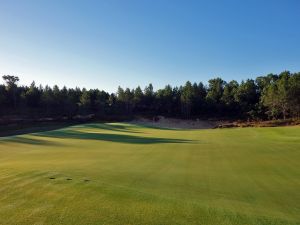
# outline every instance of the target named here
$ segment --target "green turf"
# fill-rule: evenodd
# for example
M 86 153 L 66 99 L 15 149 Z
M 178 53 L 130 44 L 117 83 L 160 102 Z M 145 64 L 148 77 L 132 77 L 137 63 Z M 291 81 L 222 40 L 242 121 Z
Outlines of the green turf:
M 140 225 L 144 224 L 163 225 L 185 224 L 222 225 L 236 224 L 248 225 L 269 224 L 275 225 L 300 224 L 300 127 L 222 129 L 208 130 L 177 130 L 150 128 L 118 123 L 120 124 L 88 124 L 52 131 L 0 138 L 0 225 L 80 224 L 85 225 L 93 224 Z

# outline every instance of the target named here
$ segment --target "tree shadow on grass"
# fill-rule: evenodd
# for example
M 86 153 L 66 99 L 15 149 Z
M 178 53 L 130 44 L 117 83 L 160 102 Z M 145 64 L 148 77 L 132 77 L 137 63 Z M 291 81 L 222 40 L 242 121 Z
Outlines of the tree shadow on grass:
M 56 146 L 60 144 L 54 142 L 40 139 L 26 137 L 20 136 L 15 136 L 8 138 L 0 139 L 0 144 L 4 144 L 13 143 L 22 144 L 37 145 L 41 145 Z
M 182 131 L 187 130 L 189 129 L 175 128 L 166 127 L 158 126 L 160 125 L 153 123 L 154 124 L 149 124 L 135 123 L 131 123 L 134 125 L 138 126 L 142 128 L 147 128 L 159 130 L 172 131 Z
M 97 124 L 86 124 L 81 127 L 86 128 L 88 128 L 101 129 L 120 132 L 139 133 L 144 133 L 142 132 L 133 130 L 132 127 L 132 126 L 120 124 L 111 124 L 103 123 L 99 123 Z
M 65 139 L 63 138 L 70 139 L 95 140 L 113 142 L 121 143 L 136 144 L 148 144 L 171 143 L 194 143 L 196 142 L 192 140 L 180 139 L 162 138 L 152 137 L 136 136 L 132 135 L 116 134 L 85 132 L 70 130 L 57 130 L 55 131 L 51 131 L 42 133 L 38 133 L 34 134 L 35 136 L 46 137 L 56 138 Z

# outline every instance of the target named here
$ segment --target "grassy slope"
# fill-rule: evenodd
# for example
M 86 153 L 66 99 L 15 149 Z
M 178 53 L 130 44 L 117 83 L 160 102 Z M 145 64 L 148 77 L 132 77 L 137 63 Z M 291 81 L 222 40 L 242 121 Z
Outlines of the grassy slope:
M 0 138 L 0 224 L 85 224 L 151 224 L 155 225 L 178 224 L 205 224 L 209 225 L 242 224 L 300 224 L 300 127 L 223 129 L 209 130 L 168 130 L 147 128 L 124 124 L 89 124 L 53 131 L 4 138 Z

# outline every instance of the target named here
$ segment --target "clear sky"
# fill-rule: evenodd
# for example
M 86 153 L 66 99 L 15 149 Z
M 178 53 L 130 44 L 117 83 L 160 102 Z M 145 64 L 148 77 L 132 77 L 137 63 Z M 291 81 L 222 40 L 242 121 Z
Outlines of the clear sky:
M 226 80 L 235 79 L 239 81 L 272 72 L 278 73 L 284 70 L 300 71 L 300 0 L 294 0 L 189 0 L 93 0 L 0 0 L 0 74 L 19 75 L 22 84 L 30 84 L 33 79 L 38 84 L 58 84 L 59 86 L 97 88 L 115 92 L 118 85 L 132 88 L 138 85 L 142 87 L 151 82 L 156 89 L 162 87 L 166 84 L 179 85 L 187 81 L 206 82 L 210 78 L 219 76 Z

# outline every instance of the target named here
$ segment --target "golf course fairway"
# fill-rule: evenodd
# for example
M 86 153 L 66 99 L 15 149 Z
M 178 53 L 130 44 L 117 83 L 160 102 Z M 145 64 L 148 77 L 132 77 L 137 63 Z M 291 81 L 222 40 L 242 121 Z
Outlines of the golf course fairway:
M 154 128 L 122 123 L 94 123 L 69 127 L 62 129 L 0 138 L 0 225 L 7 225 L 111 225 L 174 225 L 178 224 L 209 225 L 291 225 L 300 224 L 300 127 L 210 129 L 204 130 L 179 130 Z

